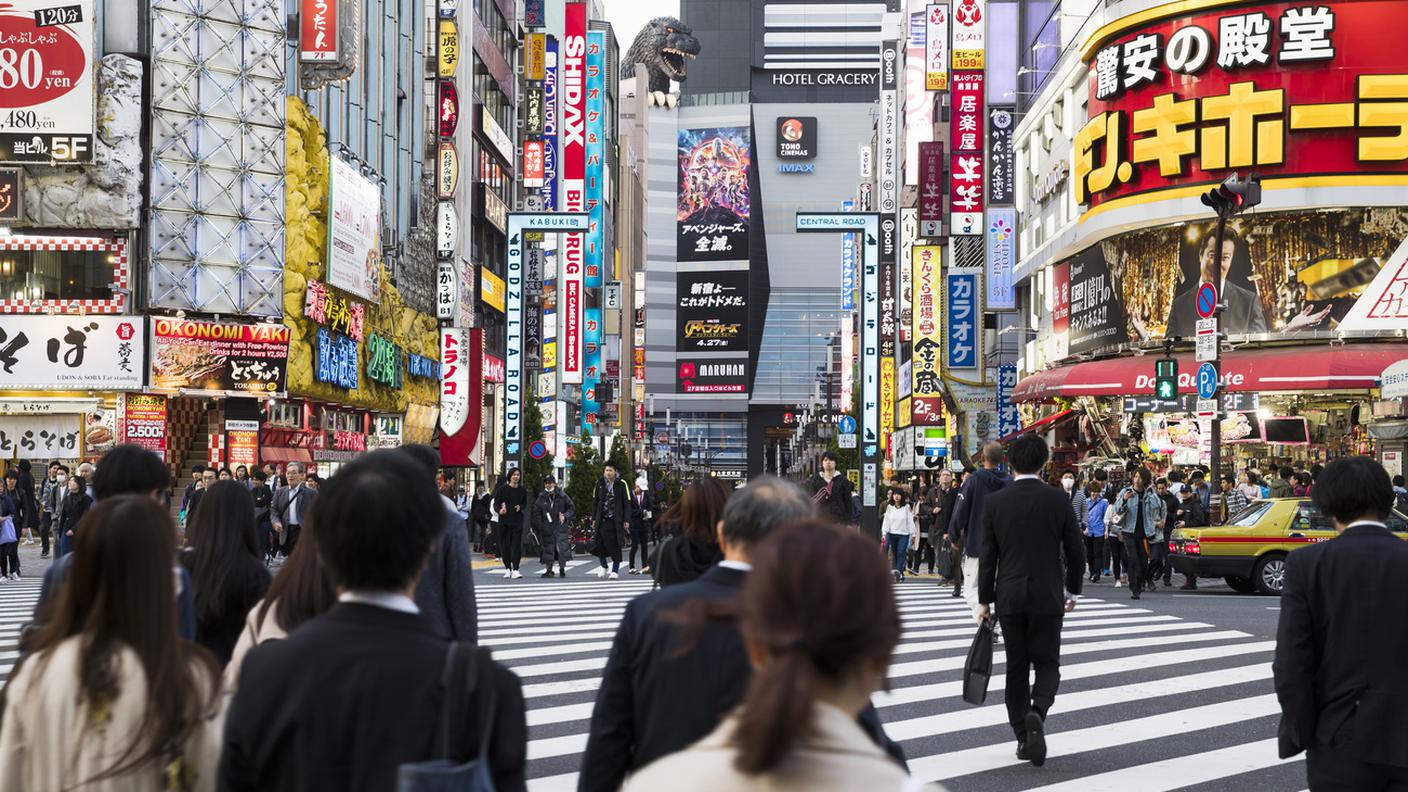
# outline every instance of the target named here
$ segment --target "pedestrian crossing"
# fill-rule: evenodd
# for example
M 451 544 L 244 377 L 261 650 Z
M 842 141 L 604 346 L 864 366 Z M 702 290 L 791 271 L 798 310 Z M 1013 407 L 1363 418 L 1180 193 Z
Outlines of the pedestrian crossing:
M 42 582 L 41 575 L 0 584 L 0 686 L 7 680 L 19 656 L 18 641 L 20 628 L 31 620 L 34 607 L 38 600 Z
M 1279 711 L 1272 686 L 1273 622 L 1262 636 L 1161 612 L 1160 597 L 1131 602 L 1088 597 L 1064 622 L 1061 689 L 1048 721 L 1049 760 L 1039 769 L 1017 760 L 1002 698 L 1005 655 L 1000 645 L 994 653 L 995 674 L 985 705 L 974 707 L 961 702 L 961 671 L 974 629 L 967 606 L 930 582 L 902 584 L 897 588 L 905 629 L 890 670 L 890 689 L 873 697 L 889 735 L 905 748 L 913 775 L 957 791 L 1024 790 L 1099 792 L 1198 790 L 1296 790 L 1304 788 L 1304 763 L 1278 760 L 1274 736 Z M 530 735 L 527 751 L 530 792 L 574 790 L 595 697 L 616 626 L 629 599 L 651 590 L 649 579 L 596 580 L 587 561 L 567 581 L 528 580 L 478 587 L 481 643 L 522 678 Z

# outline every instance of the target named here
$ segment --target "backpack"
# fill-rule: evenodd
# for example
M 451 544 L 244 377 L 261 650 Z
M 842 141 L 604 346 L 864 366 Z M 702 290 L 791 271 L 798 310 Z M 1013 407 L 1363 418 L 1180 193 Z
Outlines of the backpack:
M 1408 491 L 1395 491 L 1395 509 L 1400 512 L 1408 514 Z

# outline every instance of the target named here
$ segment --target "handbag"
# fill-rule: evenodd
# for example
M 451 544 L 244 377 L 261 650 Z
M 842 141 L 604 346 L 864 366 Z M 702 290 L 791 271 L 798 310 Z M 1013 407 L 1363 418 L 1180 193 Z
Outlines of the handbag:
M 963 666 L 963 688 L 962 697 L 965 702 L 976 706 L 984 703 L 992 671 L 993 653 L 993 628 L 991 619 L 984 619 L 979 626 Z
M 955 563 L 955 559 L 952 546 L 946 541 L 938 545 L 937 554 L 937 570 L 942 578 L 952 579 L 956 576 Z
M 493 662 L 488 650 L 461 642 L 450 643 L 442 679 L 442 686 L 445 692 L 438 732 L 437 759 L 399 765 L 397 773 L 397 792 L 494 792 L 494 785 L 488 761 L 489 737 L 493 734 L 496 711 L 494 686 L 485 680 Z M 477 757 L 466 762 L 457 762 L 454 757 L 465 725 L 471 721 L 480 724 L 481 736 Z M 471 719 L 476 692 L 488 692 L 477 718 Z

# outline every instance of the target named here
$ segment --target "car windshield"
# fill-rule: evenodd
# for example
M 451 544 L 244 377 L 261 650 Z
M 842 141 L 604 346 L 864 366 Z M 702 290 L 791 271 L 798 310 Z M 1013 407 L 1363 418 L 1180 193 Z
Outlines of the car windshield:
M 1225 525 L 1239 527 L 1251 527 L 1256 524 L 1267 511 L 1272 507 L 1272 503 L 1267 501 L 1259 501 L 1251 504 L 1245 509 L 1239 512 L 1228 521 Z

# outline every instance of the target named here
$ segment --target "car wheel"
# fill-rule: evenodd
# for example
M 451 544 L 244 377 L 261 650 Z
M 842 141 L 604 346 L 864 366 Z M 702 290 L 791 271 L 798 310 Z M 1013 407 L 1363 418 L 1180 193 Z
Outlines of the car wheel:
M 1253 582 L 1257 591 L 1265 595 L 1279 596 L 1283 590 L 1286 556 L 1280 552 L 1264 555 L 1257 563 L 1254 571 Z
M 1255 584 L 1248 578 L 1237 576 L 1228 576 L 1224 578 L 1227 585 L 1235 591 L 1242 593 L 1253 593 L 1256 589 Z

